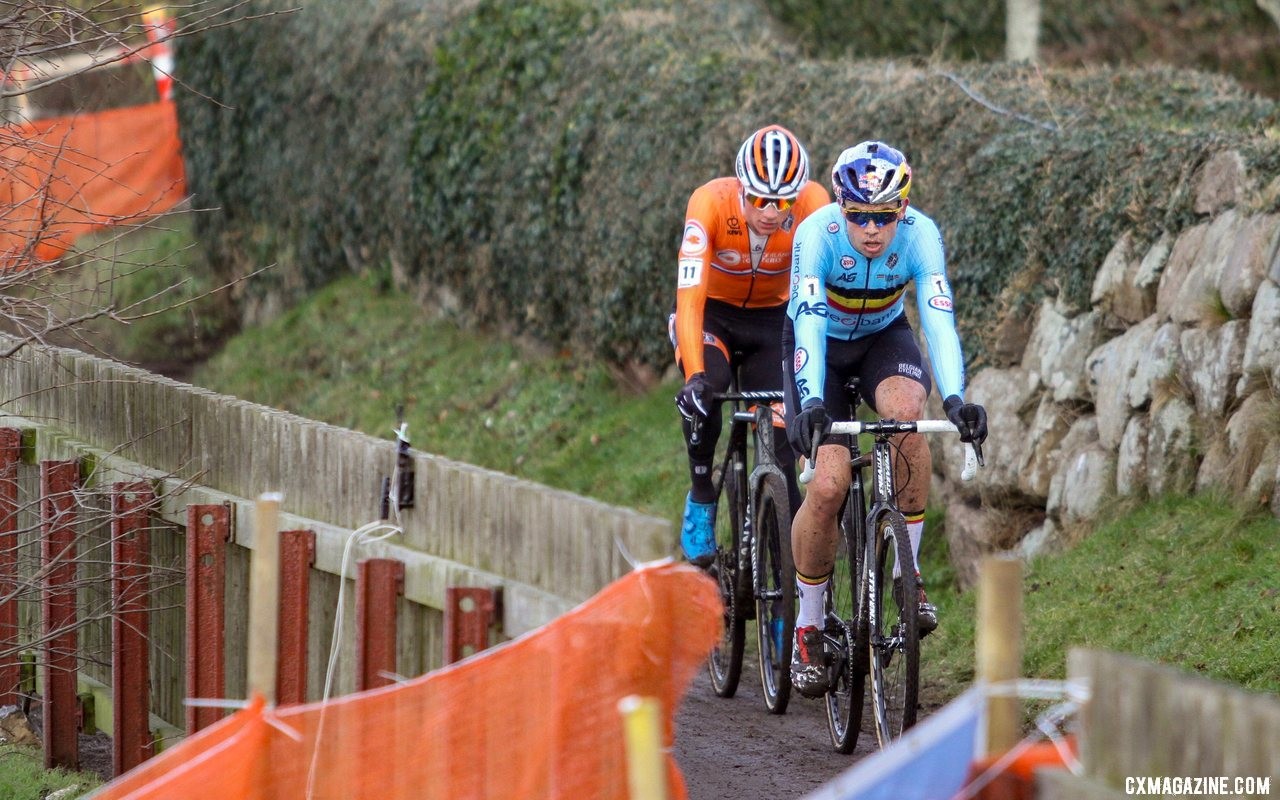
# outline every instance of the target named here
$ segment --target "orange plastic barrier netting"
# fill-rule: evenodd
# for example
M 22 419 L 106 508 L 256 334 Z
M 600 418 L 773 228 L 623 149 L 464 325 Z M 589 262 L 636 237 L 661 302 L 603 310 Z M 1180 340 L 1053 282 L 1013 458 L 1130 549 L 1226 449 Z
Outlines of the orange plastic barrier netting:
M 79 235 L 99 228 L 136 221 L 168 211 L 184 198 L 186 190 L 174 103 L 160 102 L 69 117 L 52 118 L 0 129 L 0 245 L 0 268 L 8 269 L 34 261 L 51 261 L 61 257 Z
M 441 799 L 476 798 L 628 798 L 624 734 L 617 701 L 631 694 L 657 698 L 661 705 L 671 799 L 687 797 L 683 779 L 669 749 L 674 737 L 673 712 L 719 635 L 722 609 L 715 584 L 692 566 L 662 563 L 642 568 L 612 583 L 588 602 L 530 634 L 408 682 L 318 703 L 266 710 L 260 701 L 164 752 L 100 790 L 94 798 L 305 798 L 314 755 L 313 798 Z M 317 753 L 316 736 L 323 715 L 323 729 Z

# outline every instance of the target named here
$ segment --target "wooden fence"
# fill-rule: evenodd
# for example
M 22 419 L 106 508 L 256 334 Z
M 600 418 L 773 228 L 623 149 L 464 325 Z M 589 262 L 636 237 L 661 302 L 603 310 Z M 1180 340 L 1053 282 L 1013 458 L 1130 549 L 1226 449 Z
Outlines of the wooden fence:
M 1082 777 L 1058 770 L 1039 773 L 1039 800 L 1105 799 L 1138 796 L 1229 796 L 1239 798 L 1261 798 L 1280 794 L 1280 697 L 1252 692 L 1128 656 L 1099 651 L 1076 649 L 1069 654 L 1068 679 L 1089 685 L 1090 699 L 1082 709 L 1079 736 Z
M 397 444 L 206 391 L 106 360 L 61 348 L 27 348 L 0 363 L 0 426 L 18 431 L 22 442 L 15 470 L 14 555 L 24 581 L 41 569 L 40 471 L 46 463 L 73 461 L 77 466 L 77 590 L 80 613 L 96 617 L 81 624 L 78 637 L 80 686 L 110 695 L 112 492 L 118 483 L 150 482 L 158 499 L 149 517 L 151 729 L 170 735 L 186 727 L 186 687 L 189 511 L 195 505 L 227 508 L 222 587 L 225 603 L 224 689 L 228 698 L 245 697 L 249 560 L 254 545 L 253 500 L 266 491 L 282 493 L 280 529 L 308 531 L 314 536 L 313 562 L 306 570 L 306 700 L 319 699 L 332 638 L 343 552 L 353 530 L 380 517 L 380 483 L 396 466 Z M 412 454 L 416 503 L 400 512 L 403 534 L 358 548 L 346 573 L 344 645 L 338 669 L 337 694 L 353 690 L 359 681 L 354 642 L 359 593 L 354 583 L 357 560 L 389 560 L 398 564 L 393 672 L 410 677 L 444 664 L 444 617 L 452 587 L 494 589 L 495 637 L 516 637 L 560 615 L 632 568 L 628 558 L 651 560 L 671 555 L 675 539 L 669 522 L 418 451 Z M 32 642 L 40 630 L 39 606 L 31 599 L 18 602 L 19 637 Z M 98 703 L 98 727 L 111 731 L 110 706 Z

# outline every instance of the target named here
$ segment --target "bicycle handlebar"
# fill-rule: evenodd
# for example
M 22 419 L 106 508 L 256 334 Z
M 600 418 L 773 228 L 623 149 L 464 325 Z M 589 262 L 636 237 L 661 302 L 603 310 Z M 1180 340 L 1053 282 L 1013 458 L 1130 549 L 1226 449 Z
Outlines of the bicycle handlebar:
M 943 420 L 929 420 L 907 421 L 880 420 L 872 422 L 852 421 L 833 422 L 827 434 L 842 434 L 857 435 L 863 433 L 878 435 L 885 435 L 903 433 L 949 433 L 958 434 L 958 430 L 953 423 Z M 965 456 L 965 464 L 961 474 L 962 481 L 970 481 L 975 477 L 978 465 L 982 462 L 978 451 L 972 443 L 966 442 L 964 446 Z M 799 482 L 804 485 L 811 481 L 815 472 L 816 452 L 816 445 L 813 452 L 807 460 L 805 467 L 799 476 Z
M 712 398 L 714 402 L 722 402 L 772 403 L 783 400 L 783 393 L 779 390 L 768 390 L 766 391 L 734 391 L 722 393 L 713 393 Z M 702 416 L 695 413 L 689 420 L 690 426 L 690 442 L 696 446 L 701 440 L 701 430 L 705 420 Z

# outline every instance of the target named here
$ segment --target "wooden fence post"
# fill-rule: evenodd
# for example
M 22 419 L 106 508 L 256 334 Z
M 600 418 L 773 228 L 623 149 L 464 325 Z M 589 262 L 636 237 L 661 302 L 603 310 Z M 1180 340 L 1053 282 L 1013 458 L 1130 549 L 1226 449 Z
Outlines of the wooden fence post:
M 977 678 L 989 688 L 993 684 L 1017 680 L 1021 676 L 1022 639 L 1022 563 L 1018 558 L 992 557 L 983 560 L 980 568 L 976 638 Z M 994 755 L 1009 751 L 1020 739 L 1020 702 L 1015 694 L 1004 694 L 987 699 L 987 730 L 986 755 Z
M 250 696 L 258 692 L 264 697 L 268 706 L 275 705 L 278 662 L 279 630 L 279 535 L 278 524 L 281 495 L 277 493 L 264 493 L 258 499 L 255 508 L 255 521 L 253 549 L 250 571 L 248 684 Z

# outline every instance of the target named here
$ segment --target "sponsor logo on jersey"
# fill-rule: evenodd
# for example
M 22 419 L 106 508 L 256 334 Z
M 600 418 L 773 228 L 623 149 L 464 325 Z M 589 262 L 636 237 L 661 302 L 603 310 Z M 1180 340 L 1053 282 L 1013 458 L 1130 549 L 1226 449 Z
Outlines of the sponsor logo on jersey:
M 708 237 L 705 230 L 700 223 L 695 220 L 689 220 L 686 224 L 683 235 L 681 249 L 681 255 L 697 256 L 705 252 L 708 244 Z
M 698 258 L 686 258 L 678 258 L 678 275 L 677 288 L 687 288 L 699 285 L 701 281 L 701 274 L 703 266 L 702 260 Z
M 840 228 L 839 224 L 835 222 L 830 222 L 826 228 L 827 232 L 833 234 L 838 232 Z
M 899 258 L 899 254 L 895 252 L 889 255 L 886 261 L 886 267 L 890 269 L 894 268 L 898 262 Z
M 940 295 L 932 297 L 928 301 L 928 305 L 936 309 L 947 312 L 954 312 L 953 303 L 950 297 Z
M 796 386 L 798 394 L 798 398 L 802 403 L 811 394 L 808 385 L 808 381 L 803 379 L 796 379 Z
M 793 373 L 799 373 L 807 363 L 808 359 L 808 352 L 803 348 L 797 348 L 794 353 Z
M 913 378 L 917 380 L 922 380 L 923 376 L 923 371 L 918 365 L 906 363 L 898 363 L 898 370 L 899 373 Z
M 739 218 L 735 215 L 730 215 L 726 221 L 728 235 L 737 236 L 742 234 Z
M 716 252 L 715 257 L 718 262 L 727 266 L 736 266 L 742 262 L 742 256 L 740 252 L 736 250 L 721 250 Z
M 854 284 L 857 282 L 858 274 L 855 272 L 851 273 L 845 273 L 835 277 L 834 280 L 835 283 Z
M 841 257 L 840 263 L 842 268 L 846 270 L 855 267 L 855 259 L 851 256 L 845 255 Z
M 781 229 L 784 231 L 790 231 L 793 226 L 794 222 L 794 215 L 790 215 L 781 223 Z
M 797 306 L 796 315 L 797 317 L 810 314 L 825 318 L 828 312 L 828 305 L 824 302 L 810 304 L 806 301 L 801 303 Z

